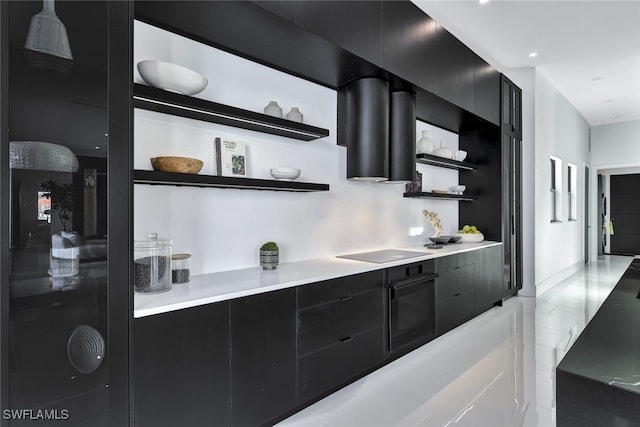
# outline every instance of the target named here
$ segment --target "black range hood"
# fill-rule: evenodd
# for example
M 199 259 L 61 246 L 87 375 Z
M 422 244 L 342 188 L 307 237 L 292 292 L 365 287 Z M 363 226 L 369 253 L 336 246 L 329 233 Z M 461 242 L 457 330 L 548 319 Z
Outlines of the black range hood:
M 339 92 L 338 118 L 339 122 L 338 141 L 347 147 L 347 178 L 353 180 L 380 182 L 388 180 L 389 174 L 388 166 L 389 150 L 389 84 L 384 80 L 376 78 L 365 78 L 353 81 Z
M 338 145 L 347 145 L 347 178 L 351 180 L 398 183 L 412 182 L 415 172 L 415 133 L 416 107 L 415 94 L 408 91 L 400 91 L 390 92 L 389 83 L 381 78 L 363 78 L 352 82 L 338 92 Z
M 414 93 L 406 91 L 391 92 L 390 132 L 389 149 L 389 179 L 386 183 L 408 183 L 413 181 L 415 174 L 416 158 L 415 154 L 416 150 L 416 99 Z

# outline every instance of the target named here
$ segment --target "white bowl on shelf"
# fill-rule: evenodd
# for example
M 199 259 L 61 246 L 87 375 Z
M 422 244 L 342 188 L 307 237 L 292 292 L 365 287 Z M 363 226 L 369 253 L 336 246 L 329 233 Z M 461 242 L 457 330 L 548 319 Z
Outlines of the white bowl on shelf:
M 204 90 L 208 84 L 208 80 L 200 74 L 183 66 L 167 62 L 154 60 L 144 60 L 137 63 L 137 68 L 142 78 L 148 85 L 165 90 L 186 95 L 194 95 Z
M 461 150 L 457 150 L 454 154 L 454 159 L 458 161 L 464 161 L 467 155 L 467 151 Z
M 274 179 L 281 180 L 289 180 L 291 181 L 296 179 L 300 176 L 301 170 L 296 168 L 282 167 L 273 168 L 269 169 L 269 172 Z
M 464 243 L 476 242 L 480 242 L 484 240 L 484 235 L 481 233 L 474 234 L 470 233 L 456 233 L 456 236 L 460 236 L 460 238 L 459 242 Z
M 454 194 L 462 195 L 465 190 L 466 190 L 466 186 L 464 185 L 457 185 L 449 187 L 449 191 Z

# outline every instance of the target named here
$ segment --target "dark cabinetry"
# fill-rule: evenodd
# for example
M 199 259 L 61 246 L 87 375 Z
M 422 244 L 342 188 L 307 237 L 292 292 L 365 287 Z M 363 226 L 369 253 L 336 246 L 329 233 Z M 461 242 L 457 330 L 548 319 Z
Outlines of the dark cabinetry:
M 475 274 L 475 263 L 467 257 L 461 257 L 452 256 L 444 258 L 454 258 L 449 261 L 459 261 L 453 263 L 449 263 L 448 268 L 442 271 L 438 271 L 438 276 L 435 281 L 436 299 L 436 333 L 441 334 L 446 332 L 463 323 L 474 315 L 475 311 L 475 295 L 476 291 L 475 286 L 476 279 Z
M 384 358 L 383 297 L 383 271 L 375 271 L 299 287 L 297 320 L 298 330 L 298 391 L 301 404 L 319 397 L 355 378 L 380 364 Z
M 503 132 L 515 135 L 521 134 L 521 91 L 514 83 L 504 76 L 502 76 L 501 83 L 501 122 Z
M 382 3 L 382 58 L 381 67 L 416 85 L 429 92 L 434 92 L 436 87 L 436 67 L 439 41 L 436 37 L 436 29 L 437 23 L 412 3 L 407 1 L 392 1 Z
M 254 426 L 268 423 L 295 406 L 296 360 L 295 288 L 223 302 L 139 318 L 135 322 L 135 425 L 144 427 L 169 425 L 192 426 Z
M 502 253 L 501 245 L 490 247 L 454 255 L 447 256 L 435 259 L 435 271 L 438 275 L 435 282 L 436 308 L 436 334 L 443 334 L 502 301 L 502 265 L 501 261 Z
M 477 254 L 476 273 L 476 281 L 475 285 L 476 293 L 475 309 L 478 313 L 490 308 L 502 299 L 503 294 L 502 261 L 502 246 L 493 246 L 482 250 Z
M 280 0 L 251 0 L 251 2 L 264 9 L 290 22 L 294 22 L 295 18 L 295 4 L 293 0 L 288 1 Z
M 282 2 L 262 1 L 253 2 L 260 7 L 354 55 L 410 83 L 492 123 L 499 124 L 500 76 L 498 72 L 414 4 L 409 1 L 303 1 Z M 419 111 L 429 110 L 429 107 L 419 107 Z M 422 95 L 418 100 L 427 100 Z
M 55 5 L 57 23 L 52 20 L 53 3 L 40 1 L 0 2 L 0 194 L 1 202 L 0 224 L 0 408 L 22 412 L 23 417 L 2 416 L 1 426 L 59 424 L 34 417 L 37 412 L 48 414 L 67 409 L 71 424 L 96 426 L 125 425 L 129 419 L 129 330 L 131 324 L 129 274 L 131 243 L 129 234 L 130 188 L 123 184 L 129 165 L 128 139 L 130 134 L 128 88 L 131 71 L 129 45 L 132 26 L 127 2 L 89 1 L 58 1 Z M 32 421 L 24 418 L 26 408 L 34 411 Z
M 381 64 L 381 39 L 380 22 L 383 2 L 374 0 L 352 1 L 295 1 L 294 11 L 295 15 L 295 24 L 374 64 Z
M 407 1 L 390 1 L 382 3 L 382 58 L 381 67 L 429 92 L 433 93 L 457 106 L 473 113 L 494 124 L 499 124 L 500 82 L 499 73 L 414 4 Z
M 430 59 L 436 63 L 436 78 L 435 93 L 445 99 L 463 108 L 468 111 L 474 112 L 474 65 L 475 54 L 439 24 L 436 24 L 435 37 L 437 41 L 437 56 Z
M 514 83 L 502 75 L 501 92 L 501 149 L 502 157 L 501 161 L 502 211 L 502 239 L 504 246 L 504 291 L 505 295 L 513 294 L 522 288 L 522 175 L 521 169 L 522 163 L 522 132 L 521 125 L 522 119 L 521 108 L 522 102 L 521 98 L 522 92 Z
M 474 92 L 473 100 L 474 104 L 473 111 L 479 116 L 495 124 L 500 124 L 500 88 L 501 80 L 500 73 L 472 51 L 473 58 L 474 80 L 473 88 Z
M 228 324 L 229 304 L 225 302 L 135 319 L 134 366 L 134 420 L 137 427 L 170 425 L 191 426 L 223 426 L 229 424 L 229 337 Z
M 295 288 L 251 296 L 234 300 L 230 304 L 230 320 L 231 342 L 230 349 L 231 389 L 231 421 L 233 426 L 255 426 L 265 424 L 295 406 L 295 380 L 296 376 L 295 363 L 296 348 L 295 333 L 296 329 L 295 316 Z
M 135 319 L 134 401 L 136 426 L 254 426 L 270 424 L 328 394 L 457 326 L 501 301 L 501 245 L 409 264 L 216 303 Z

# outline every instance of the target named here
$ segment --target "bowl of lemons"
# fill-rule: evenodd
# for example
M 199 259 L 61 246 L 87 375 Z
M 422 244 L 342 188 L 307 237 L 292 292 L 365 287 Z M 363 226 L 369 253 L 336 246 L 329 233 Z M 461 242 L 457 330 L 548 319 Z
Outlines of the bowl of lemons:
M 484 240 L 484 235 L 479 231 L 475 225 L 470 225 L 466 224 L 455 234 L 460 237 L 460 242 L 466 243 L 473 242 L 480 242 Z

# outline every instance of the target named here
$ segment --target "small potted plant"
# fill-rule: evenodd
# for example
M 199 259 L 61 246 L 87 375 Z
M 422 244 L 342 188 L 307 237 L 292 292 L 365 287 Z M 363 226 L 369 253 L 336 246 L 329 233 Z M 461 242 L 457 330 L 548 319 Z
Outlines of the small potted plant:
M 279 262 L 279 248 L 275 242 L 270 241 L 262 245 L 260 249 L 260 264 L 263 270 L 272 270 L 276 269 Z

